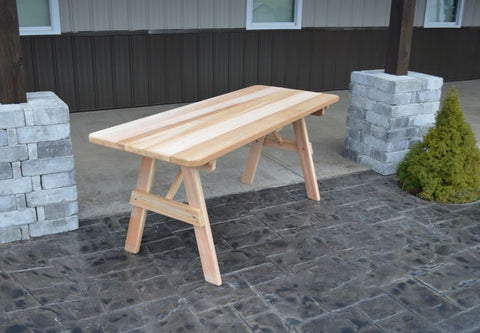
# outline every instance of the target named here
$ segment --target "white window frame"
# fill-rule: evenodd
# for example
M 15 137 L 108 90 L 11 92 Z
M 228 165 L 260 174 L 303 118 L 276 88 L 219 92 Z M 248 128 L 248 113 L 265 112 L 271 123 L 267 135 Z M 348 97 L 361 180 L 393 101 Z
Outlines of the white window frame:
M 246 17 L 246 30 L 264 30 L 271 29 L 269 30 L 282 29 L 301 29 L 302 25 L 302 10 L 303 0 L 294 0 L 294 18 L 293 22 L 267 22 L 265 23 L 253 22 L 253 0 L 247 0 Z
M 49 0 L 50 22 L 50 26 L 39 26 L 19 27 L 20 35 L 54 35 L 61 34 L 60 13 L 59 8 L 59 4 L 58 0 Z
M 430 11 L 429 8 L 430 8 L 429 3 L 435 0 L 427 0 L 426 3 L 425 15 L 424 20 L 424 27 L 427 28 L 460 28 L 461 26 L 463 16 L 464 6 L 464 0 L 458 0 L 458 7 L 456 13 L 456 21 L 454 22 L 432 22 L 428 20 Z

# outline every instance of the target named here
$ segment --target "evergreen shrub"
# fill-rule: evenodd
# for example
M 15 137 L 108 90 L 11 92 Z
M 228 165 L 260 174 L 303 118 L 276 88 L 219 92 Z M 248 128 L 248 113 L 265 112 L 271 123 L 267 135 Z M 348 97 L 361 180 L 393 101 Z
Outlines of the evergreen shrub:
M 413 145 L 399 166 L 397 172 L 400 187 L 405 191 L 416 195 L 424 199 L 444 203 L 463 203 L 475 201 L 480 199 L 480 154 L 475 137 L 470 125 L 466 122 L 460 106 L 458 92 L 455 88 L 451 88 L 448 92 L 436 117 L 436 125 L 430 129 L 421 142 Z

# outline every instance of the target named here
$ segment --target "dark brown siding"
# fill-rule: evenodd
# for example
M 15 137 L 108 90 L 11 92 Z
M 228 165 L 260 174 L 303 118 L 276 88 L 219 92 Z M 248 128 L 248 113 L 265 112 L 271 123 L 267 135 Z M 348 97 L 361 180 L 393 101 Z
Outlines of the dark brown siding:
M 28 91 L 53 90 L 70 106 L 71 111 L 82 111 L 195 101 L 254 84 L 266 84 L 318 91 L 324 91 L 348 88 L 351 70 L 384 68 L 387 37 L 387 29 L 340 30 L 330 29 L 305 29 L 298 31 L 254 31 L 236 30 L 185 32 L 150 35 L 146 33 L 130 33 L 93 35 L 71 34 L 52 37 L 21 37 Z M 411 70 L 442 76 L 446 81 L 480 79 L 480 28 L 444 29 L 414 29 L 411 64 Z

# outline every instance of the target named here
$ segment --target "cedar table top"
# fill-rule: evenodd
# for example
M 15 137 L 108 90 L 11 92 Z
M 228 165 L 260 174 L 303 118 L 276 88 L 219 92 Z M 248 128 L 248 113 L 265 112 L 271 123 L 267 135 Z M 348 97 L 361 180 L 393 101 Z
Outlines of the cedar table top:
M 275 87 L 256 85 L 219 96 L 98 131 L 89 135 L 89 142 L 188 167 L 201 166 L 238 148 L 338 101 L 338 96 L 329 94 Z

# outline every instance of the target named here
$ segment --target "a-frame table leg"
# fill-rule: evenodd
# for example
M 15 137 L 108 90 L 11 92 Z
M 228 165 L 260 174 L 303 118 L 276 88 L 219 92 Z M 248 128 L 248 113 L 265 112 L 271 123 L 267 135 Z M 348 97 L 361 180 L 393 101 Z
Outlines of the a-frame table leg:
M 147 210 L 139 207 L 133 206 L 132 208 L 125 246 L 125 250 L 132 253 L 138 253 L 139 251 L 144 229 L 147 212 Z M 157 160 L 146 157 L 142 157 L 141 167 L 138 176 L 136 189 L 141 191 L 150 192 L 153 184 L 157 165 Z
M 200 208 L 204 218 L 205 225 L 201 227 L 199 226 L 194 226 L 194 230 L 205 279 L 208 282 L 218 286 L 222 284 L 220 272 L 211 230 L 206 206 L 198 168 L 190 168 L 181 166 L 181 168 L 188 202 L 190 206 Z
M 294 130 L 296 137 L 297 147 L 301 163 L 308 198 L 312 200 L 320 201 L 320 196 L 312 155 L 313 154 L 310 141 L 309 140 L 305 121 L 303 118 L 293 123 Z
M 264 143 L 265 137 L 256 140 L 252 142 L 250 148 L 242 179 L 242 183 L 248 184 L 252 184 L 255 176 L 256 171 L 259 161 Z

